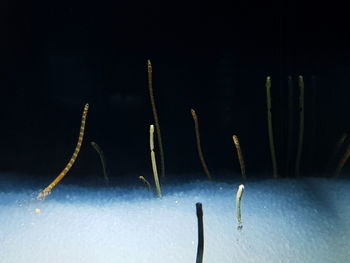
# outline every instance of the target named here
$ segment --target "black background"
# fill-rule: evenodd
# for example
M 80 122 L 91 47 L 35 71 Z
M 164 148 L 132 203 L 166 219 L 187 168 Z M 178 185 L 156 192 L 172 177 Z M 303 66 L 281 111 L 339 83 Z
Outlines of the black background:
M 0 171 L 30 174 L 32 179 L 50 176 L 50 180 L 64 168 L 74 150 L 79 131 L 81 114 L 85 103 L 90 104 L 84 144 L 69 177 L 80 181 L 96 178 L 101 172 L 98 156 L 88 142 L 93 141 L 98 143 L 105 153 L 111 180 L 115 182 L 128 179 L 133 180 L 138 175 L 151 173 L 148 139 L 149 126 L 153 121 L 147 85 L 147 58 L 152 60 L 155 97 L 158 109 L 165 153 L 166 168 L 169 178 L 190 178 L 190 174 L 202 172 L 197 154 L 190 108 L 196 109 L 200 122 L 203 150 L 213 177 L 220 178 L 220 171 L 228 171 L 227 176 L 238 177 L 239 167 L 231 136 L 238 134 L 246 161 L 248 176 L 258 174 L 270 176 L 271 170 L 267 131 L 265 79 L 270 74 L 272 81 L 273 124 L 280 176 L 289 176 L 286 166 L 287 147 L 288 97 L 287 76 L 292 75 L 294 82 L 296 104 L 298 92 L 296 81 L 298 75 L 303 75 L 305 80 L 305 140 L 301 167 L 303 175 L 315 174 L 322 175 L 332 169 L 326 165 L 341 134 L 349 130 L 349 114 L 348 107 L 350 80 L 349 20 L 345 8 L 334 3 L 318 4 L 282 0 L 277 3 L 241 1 L 207 3 L 202 1 L 177 2 L 93 1 L 1 1 L 0 100 L 1 128 Z M 294 146 L 297 142 L 298 114 L 295 107 L 295 123 Z M 316 89 L 312 89 L 312 76 L 316 77 Z M 295 146 L 291 154 L 295 157 Z

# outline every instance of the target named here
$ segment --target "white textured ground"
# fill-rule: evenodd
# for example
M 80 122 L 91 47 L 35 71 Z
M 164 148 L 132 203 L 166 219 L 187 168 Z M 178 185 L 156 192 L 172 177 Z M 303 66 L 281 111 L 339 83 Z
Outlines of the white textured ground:
M 122 189 L 118 188 L 106 189 L 79 188 L 62 184 L 55 188 L 51 196 L 42 203 L 32 199 L 35 195 L 28 189 L 16 190 L 3 186 L 0 190 L 0 263 L 100 263 L 119 262 L 150 263 L 195 263 L 197 240 L 197 220 L 195 210 L 195 202 L 203 203 L 205 240 L 204 263 L 249 262 L 259 263 L 310 262 L 341 263 L 350 261 L 350 182 L 346 180 L 335 181 L 318 178 L 313 178 L 305 180 L 268 180 L 257 182 L 246 182 L 244 195 L 242 201 L 243 230 L 238 232 L 235 214 L 235 195 L 239 181 L 235 184 L 199 182 L 182 185 L 163 187 L 164 198 L 160 200 L 151 196 L 144 188 Z M 41 208 L 41 214 L 35 213 L 35 208 Z

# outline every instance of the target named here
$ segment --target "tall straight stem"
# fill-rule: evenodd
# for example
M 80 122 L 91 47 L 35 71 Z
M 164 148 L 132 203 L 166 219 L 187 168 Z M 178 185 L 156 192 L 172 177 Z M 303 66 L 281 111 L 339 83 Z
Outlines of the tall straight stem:
M 150 60 L 147 61 L 148 65 L 148 85 L 150 98 L 153 115 L 154 119 L 157 136 L 158 143 L 160 156 L 161 166 L 161 176 L 164 177 L 165 175 L 165 167 L 164 154 L 162 140 L 158 115 L 155 102 L 153 89 L 152 70 L 152 65 Z
M 295 171 L 295 176 L 298 177 L 300 176 L 300 166 L 302 153 L 303 147 L 304 127 L 304 84 L 303 77 L 299 75 L 298 80 L 299 92 L 299 136 L 297 154 L 296 158 Z
M 287 150 L 286 157 L 287 155 L 286 164 L 286 174 L 291 176 L 292 172 L 292 157 L 294 150 L 293 152 L 294 146 L 293 148 L 294 128 L 294 101 L 293 99 L 294 97 L 292 77 L 288 75 L 288 121 L 287 142 Z
M 274 143 L 273 132 L 272 122 L 272 118 L 271 107 L 272 109 L 271 102 L 271 79 L 269 75 L 266 79 L 266 84 L 267 104 L 268 125 L 268 131 L 270 150 L 272 163 L 273 173 L 273 177 L 276 178 L 278 177 L 277 172 L 277 165 L 275 149 Z
M 162 196 L 159 179 L 157 169 L 155 154 L 154 149 L 154 125 L 150 125 L 150 145 L 151 159 L 153 174 L 156 188 L 156 192 L 158 197 L 161 198 Z

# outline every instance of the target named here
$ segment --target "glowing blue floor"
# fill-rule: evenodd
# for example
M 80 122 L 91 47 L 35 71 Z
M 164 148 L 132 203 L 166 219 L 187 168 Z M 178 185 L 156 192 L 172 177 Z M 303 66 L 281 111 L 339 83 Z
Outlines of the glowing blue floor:
M 205 244 L 204 263 L 261 262 L 305 262 L 346 262 L 350 257 L 350 182 L 346 180 L 332 180 L 317 178 L 298 180 L 268 180 L 257 182 L 246 182 L 242 205 L 243 231 L 237 231 L 235 196 L 239 181 L 234 184 L 198 182 L 175 186 L 163 186 L 164 197 L 160 200 L 156 198 L 144 188 L 123 188 L 98 189 L 67 186 L 62 182 L 44 202 L 34 200 L 33 188 L 17 189 L 2 187 L 0 193 L 0 263 L 55 263 L 139 262 L 194 263 L 196 258 L 197 240 L 197 220 L 195 210 L 195 202 L 203 203 Z M 36 208 L 40 209 L 42 213 L 35 213 Z

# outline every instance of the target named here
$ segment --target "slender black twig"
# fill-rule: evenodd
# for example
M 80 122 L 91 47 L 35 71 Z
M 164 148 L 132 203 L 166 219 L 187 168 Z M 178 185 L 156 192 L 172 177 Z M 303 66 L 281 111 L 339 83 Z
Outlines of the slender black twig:
M 197 252 L 196 263 L 202 263 L 203 261 L 204 244 L 204 240 L 203 221 L 203 215 L 202 204 L 200 203 L 196 203 L 196 210 L 198 222 L 198 241 Z

